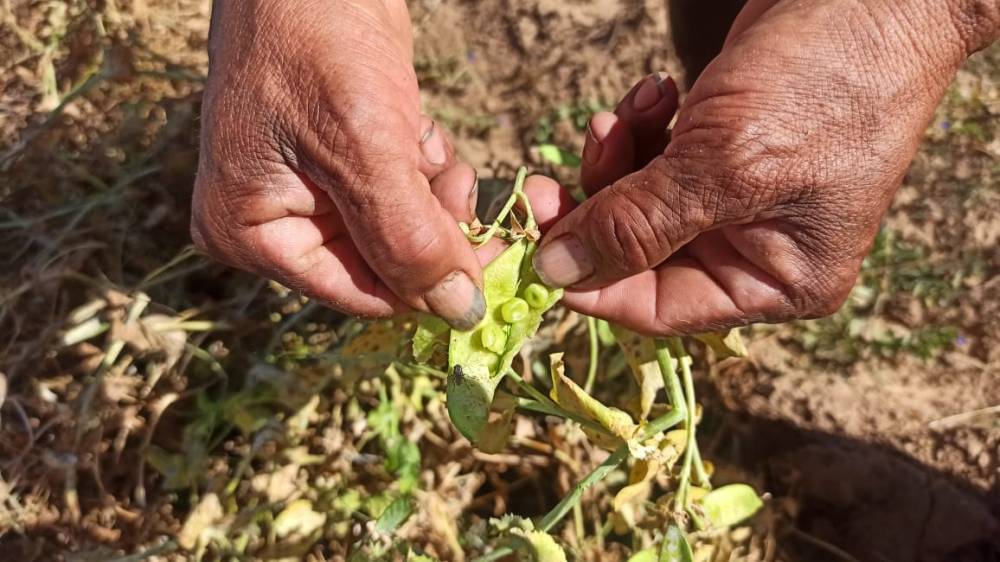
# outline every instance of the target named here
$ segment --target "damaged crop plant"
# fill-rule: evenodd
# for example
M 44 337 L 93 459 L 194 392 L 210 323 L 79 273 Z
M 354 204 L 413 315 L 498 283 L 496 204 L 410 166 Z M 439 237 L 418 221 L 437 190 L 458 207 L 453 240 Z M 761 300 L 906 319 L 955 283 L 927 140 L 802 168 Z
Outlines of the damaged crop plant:
M 712 489 L 711 466 L 699 453 L 697 430 L 700 414 L 692 379 L 692 360 L 681 337 L 651 338 L 588 319 L 592 352 L 586 385 L 581 386 L 567 375 L 562 352 L 549 355 L 549 388 L 527 381 L 511 367 L 521 350 L 542 324 L 546 312 L 560 300 L 563 291 L 546 288 L 531 265 L 539 234 L 529 202 L 523 191 L 526 169 L 520 169 L 512 193 L 494 222 L 487 228 L 480 225 L 462 225 L 471 243 L 481 246 L 494 237 L 501 237 L 509 246 L 484 269 L 485 318 L 471 331 L 452 330 L 438 318 L 422 318 L 412 340 L 415 360 L 427 368 L 443 371 L 447 377 L 447 410 L 455 427 L 476 447 L 485 452 L 500 452 L 505 448 L 517 414 L 556 416 L 579 426 L 593 444 L 611 453 L 541 518 L 533 520 L 510 514 L 490 522 L 490 544 L 477 562 L 502 559 L 513 554 L 532 561 L 564 561 L 567 555 L 550 533 L 579 503 L 585 491 L 620 467 L 627 467 L 628 481 L 614 496 L 613 526 L 617 532 L 639 524 L 657 526 L 658 544 L 636 551 L 630 560 L 672 562 L 694 561 L 692 545 L 701 538 L 747 519 L 763 505 L 753 488 L 739 483 Z M 594 353 L 600 335 L 620 345 L 639 392 L 631 412 L 607 405 L 590 395 L 596 368 Z M 746 354 L 737 331 L 696 336 L 721 357 Z M 658 497 L 651 497 L 653 478 L 668 473 L 670 488 Z M 657 402 L 658 390 L 665 390 L 666 402 Z M 519 202 L 524 217 L 518 217 L 514 210 Z

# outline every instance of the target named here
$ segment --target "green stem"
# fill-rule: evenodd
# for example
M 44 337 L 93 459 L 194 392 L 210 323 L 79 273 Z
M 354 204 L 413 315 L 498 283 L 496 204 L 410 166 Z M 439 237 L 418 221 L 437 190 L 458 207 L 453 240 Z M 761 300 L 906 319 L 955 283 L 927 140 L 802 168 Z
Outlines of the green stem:
M 681 418 L 687 418 L 687 408 L 680 381 L 677 375 L 677 368 L 678 362 L 673 356 L 667 344 L 664 340 L 656 340 L 655 344 L 657 361 L 668 397 L 671 406 L 674 411 L 681 412 Z
M 587 394 L 591 393 L 595 382 L 599 359 L 599 353 L 600 349 L 599 345 L 597 329 L 597 322 L 595 318 L 587 316 L 587 321 L 589 340 L 589 350 L 590 354 L 588 368 L 588 373 L 584 389 Z
M 565 516 L 582 497 L 583 492 L 588 488 L 603 479 L 627 459 L 629 453 L 628 444 L 623 444 L 614 451 L 602 464 L 597 467 L 575 486 L 542 520 L 539 529 L 548 532 Z M 669 429 L 684 421 L 685 417 L 681 411 L 677 410 L 672 411 L 653 421 L 645 427 L 640 440 L 644 440 Z M 509 547 L 503 547 L 469 562 L 491 562 L 502 558 L 513 553 L 513 549 Z
M 679 356 L 685 396 L 687 400 L 686 443 L 675 504 L 675 511 L 686 511 L 689 506 L 689 493 L 692 467 L 696 446 L 695 402 L 693 380 L 690 368 L 691 359 L 684 349 L 682 343 L 679 338 L 671 338 L 670 343 L 675 352 Z
M 603 479 L 627 459 L 629 452 L 628 445 L 620 445 L 609 457 L 582 480 L 548 513 L 544 516 L 540 523 L 540 529 L 546 532 L 550 531 L 572 508 L 581 499 L 584 492 L 590 487 Z
M 506 376 L 514 381 L 518 387 L 525 392 L 531 397 L 540 402 L 547 403 L 553 406 L 558 407 L 553 400 L 537 389 L 532 385 L 524 380 L 517 372 L 512 369 L 507 369 Z

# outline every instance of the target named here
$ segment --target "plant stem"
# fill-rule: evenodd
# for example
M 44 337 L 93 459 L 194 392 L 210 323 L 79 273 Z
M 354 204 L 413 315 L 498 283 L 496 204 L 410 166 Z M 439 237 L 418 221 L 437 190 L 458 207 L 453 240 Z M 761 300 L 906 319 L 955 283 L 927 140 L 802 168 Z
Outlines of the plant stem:
M 623 444 L 619 447 L 602 463 L 573 487 L 567 495 L 548 513 L 544 516 L 540 523 L 540 530 L 548 532 L 572 509 L 573 505 L 579 502 L 585 490 L 603 479 L 628 458 L 629 451 L 628 446 Z
M 680 412 L 682 418 L 687 418 L 687 407 L 680 381 L 676 373 L 678 362 L 673 356 L 667 344 L 664 340 L 656 340 L 655 344 L 657 361 L 672 410 Z
M 689 493 L 692 467 L 696 446 L 695 402 L 693 380 L 690 368 L 691 359 L 684 349 L 682 343 L 679 338 L 671 338 L 669 344 L 679 357 L 684 387 L 684 393 L 687 400 L 686 443 L 678 488 L 675 503 L 675 511 L 686 511 L 689 506 Z
M 527 198 L 523 196 L 523 185 L 527 175 L 527 169 L 521 166 L 516 177 L 512 193 L 496 218 L 487 231 L 483 234 L 472 238 L 478 243 L 476 248 L 480 248 L 490 241 L 501 227 L 502 223 L 510 213 L 519 198 L 525 201 Z M 528 205 L 528 224 L 534 224 L 534 219 Z
M 585 526 L 583 518 L 582 505 L 579 503 L 575 503 L 573 507 L 574 522 L 577 548 L 581 548 L 585 537 Z
M 539 529 L 548 532 L 578 503 L 586 489 L 603 479 L 628 458 L 629 450 L 627 443 L 619 447 L 600 465 L 574 486 L 569 495 L 565 496 L 540 522 Z M 654 420 L 644 428 L 640 440 L 644 440 L 673 427 L 685 420 L 685 415 L 679 410 L 672 411 Z M 469 562 L 490 562 L 497 560 L 513 553 L 513 549 L 509 547 L 503 547 Z
M 600 352 L 597 330 L 597 323 L 595 318 L 587 316 L 587 321 L 589 340 L 589 356 L 588 373 L 585 385 L 583 390 L 589 395 L 592 391 L 596 377 L 599 359 L 599 350 Z

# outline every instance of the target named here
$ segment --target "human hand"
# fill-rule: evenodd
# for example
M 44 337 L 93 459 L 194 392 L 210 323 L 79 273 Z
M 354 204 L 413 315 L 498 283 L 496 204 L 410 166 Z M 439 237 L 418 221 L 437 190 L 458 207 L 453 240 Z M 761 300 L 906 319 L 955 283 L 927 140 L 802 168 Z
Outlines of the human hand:
M 581 181 L 594 196 L 555 225 L 543 241 L 534 261 L 538 273 L 551 285 L 570 288 L 563 301 L 572 308 L 647 334 L 693 333 L 759 322 L 774 322 L 833 313 L 846 299 L 893 195 L 904 174 L 936 106 L 963 59 L 1000 35 L 1000 4 L 993 0 L 827 0 L 807 3 L 775 0 L 751 0 L 736 22 L 721 53 L 703 73 L 687 97 L 669 141 L 667 127 L 676 106 L 676 91 L 671 81 L 648 77 L 625 97 L 614 114 L 597 114 L 590 123 Z
M 192 237 L 198 247 L 224 262 L 275 279 L 334 308 L 359 316 L 380 317 L 411 309 L 436 313 L 457 328 L 471 328 L 484 314 L 480 263 L 456 223 L 474 218 L 476 175 L 471 167 L 457 161 L 445 133 L 421 113 L 417 82 L 413 69 L 410 21 L 404 0 L 319 2 L 302 0 L 277 2 L 247 1 L 215 3 L 210 41 L 210 72 L 204 100 L 201 156 L 193 203 Z

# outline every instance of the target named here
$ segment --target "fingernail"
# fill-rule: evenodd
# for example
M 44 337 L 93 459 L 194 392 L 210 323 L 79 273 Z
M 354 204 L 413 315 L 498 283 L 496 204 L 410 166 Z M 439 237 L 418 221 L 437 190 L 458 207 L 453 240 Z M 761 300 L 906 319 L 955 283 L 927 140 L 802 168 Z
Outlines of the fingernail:
M 644 111 L 654 106 L 662 99 L 663 95 L 661 85 L 665 77 L 659 73 L 655 73 L 644 80 L 634 97 L 632 102 L 633 108 L 637 111 Z
M 448 276 L 424 295 L 424 300 L 433 313 L 439 316 L 455 329 L 465 331 L 473 329 L 482 319 L 485 313 L 485 300 L 483 294 L 467 274 L 460 270 Z
M 477 212 L 478 198 L 479 180 L 478 171 L 475 171 L 475 179 L 474 184 L 469 194 L 469 207 L 472 217 L 477 217 Z
M 538 250 L 533 259 L 533 265 L 537 273 L 544 283 L 552 287 L 564 287 L 572 285 L 592 275 L 594 271 L 594 267 L 584 247 L 575 236 L 568 234 L 556 239 Z
M 447 160 L 447 156 L 442 136 L 436 132 L 436 123 L 431 120 L 429 129 L 422 135 L 420 143 L 422 151 L 425 157 L 431 164 L 438 165 L 444 164 Z
M 587 134 L 589 142 L 586 142 L 584 147 L 583 154 L 584 160 L 589 164 L 595 164 L 599 161 L 603 148 L 599 140 L 596 138 L 590 125 L 588 123 Z

